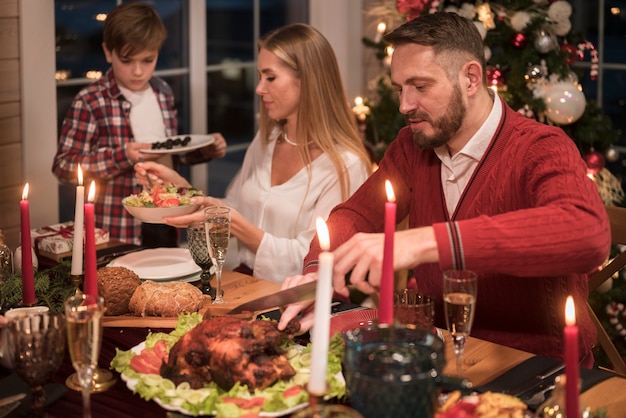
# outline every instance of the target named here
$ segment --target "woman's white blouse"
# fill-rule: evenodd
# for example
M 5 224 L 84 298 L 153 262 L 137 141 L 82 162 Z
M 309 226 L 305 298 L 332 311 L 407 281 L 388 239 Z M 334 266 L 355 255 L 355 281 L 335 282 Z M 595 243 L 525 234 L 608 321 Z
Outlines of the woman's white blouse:
M 272 158 L 278 132 L 274 132 L 271 141 L 264 147 L 258 132 L 248 148 L 241 168 L 229 186 L 224 200 L 226 204 L 238 210 L 245 218 L 265 232 L 256 254 L 239 242 L 230 246 L 226 264 L 232 268 L 242 263 L 253 269 L 255 276 L 281 283 L 285 278 L 302 272 L 303 260 L 316 233 L 315 224 L 318 215 L 326 220 L 332 208 L 341 202 L 341 187 L 334 166 L 324 153 L 311 162 L 310 182 L 307 167 L 303 168 L 285 183 L 271 187 L 271 172 Z M 350 196 L 368 177 L 367 169 L 357 155 L 344 151 L 342 155 L 348 171 L 350 180 Z

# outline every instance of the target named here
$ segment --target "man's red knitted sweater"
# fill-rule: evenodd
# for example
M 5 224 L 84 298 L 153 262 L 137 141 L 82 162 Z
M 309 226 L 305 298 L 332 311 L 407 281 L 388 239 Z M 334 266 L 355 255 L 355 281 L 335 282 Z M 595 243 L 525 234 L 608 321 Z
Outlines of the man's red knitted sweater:
M 452 218 L 447 213 L 440 177 L 440 161 L 432 150 L 422 150 L 415 145 L 409 128 L 403 128 L 387 150 L 378 169 L 350 199 L 333 210 L 328 221 L 333 249 L 358 232 L 382 232 L 384 219 L 385 179 L 391 180 L 397 199 L 397 220 L 409 216 L 409 227 L 434 226 L 439 255 L 439 264 L 419 265 L 414 270 L 419 289 L 436 299 L 436 326 L 445 327 L 442 293 L 442 271 L 448 269 L 470 269 L 479 273 L 477 305 L 472 336 L 554 358 L 563 358 L 562 337 L 566 297 L 572 294 L 576 307 L 577 322 L 580 329 L 580 351 L 588 366 L 596 332 L 584 306 L 588 296 L 587 274 L 601 265 L 609 253 L 611 240 L 608 218 L 596 186 L 586 175 L 586 166 L 572 140 L 560 129 L 535 122 L 514 111 L 503 102 L 504 112 L 496 133 L 461 197 Z M 317 240 L 313 240 L 311 250 L 305 260 L 305 273 L 314 269 L 319 251 Z

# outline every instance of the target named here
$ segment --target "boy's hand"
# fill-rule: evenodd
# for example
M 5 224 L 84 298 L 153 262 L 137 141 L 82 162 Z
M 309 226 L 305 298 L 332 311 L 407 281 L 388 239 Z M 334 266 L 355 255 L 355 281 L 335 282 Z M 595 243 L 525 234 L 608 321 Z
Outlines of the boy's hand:
M 131 142 L 126 144 L 125 149 L 125 154 L 129 161 L 134 165 L 141 161 L 153 161 L 158 159 L 162 156 L 158 154 L 154 154 L 144 153 L 140 152 L 141 149 L 151 149 L 151 143 L 143 143 Z

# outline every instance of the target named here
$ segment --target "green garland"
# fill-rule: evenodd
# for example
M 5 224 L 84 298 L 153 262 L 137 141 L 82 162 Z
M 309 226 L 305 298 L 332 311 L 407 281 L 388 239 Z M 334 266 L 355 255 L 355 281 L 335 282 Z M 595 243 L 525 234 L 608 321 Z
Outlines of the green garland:
M 42 306 L 48 306 L 53 312 L 63 312 L 64 308 L 64 301 L 75 293 L 75 289 L 71 279 L 70 270 L 70 261 L 65 261 L 52 268 L 42 271 L 36 271 L 34 279 L 35 289 L 35 293 L 37 300 L 37 305 Z M 22 300 L 22 281 L 21 272 L 10 276 L 6 282 L 0 288 L 0 304 L 2 312 L 12 308 L 19 307 Z

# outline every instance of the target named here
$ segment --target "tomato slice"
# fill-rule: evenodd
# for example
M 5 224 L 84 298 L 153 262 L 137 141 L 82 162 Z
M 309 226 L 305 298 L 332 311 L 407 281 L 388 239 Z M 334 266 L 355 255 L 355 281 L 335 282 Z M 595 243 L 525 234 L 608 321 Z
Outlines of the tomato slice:
M 288 388 L 283 392 L 282 396 L 285 398 L 298 395 L 302 392 L 303 388 L 301 385 L 295 385 L 289 388 Z
M 139 373 L 152 374 L 160 374 L 160 368 L 162 363 L 167 361 L 168 352 L 167 349 L 167 343 L 163 340 L 158 340 L 152 348 L 145 348 L 138 354 L 133 357 L 130 362 L 130 365 L 132 369 Z
M 177 198 L 173 197 L 172 197 L 161 200 L 157 206 L 162 207 L 173 207 L 180 206 L 180 202 Z

